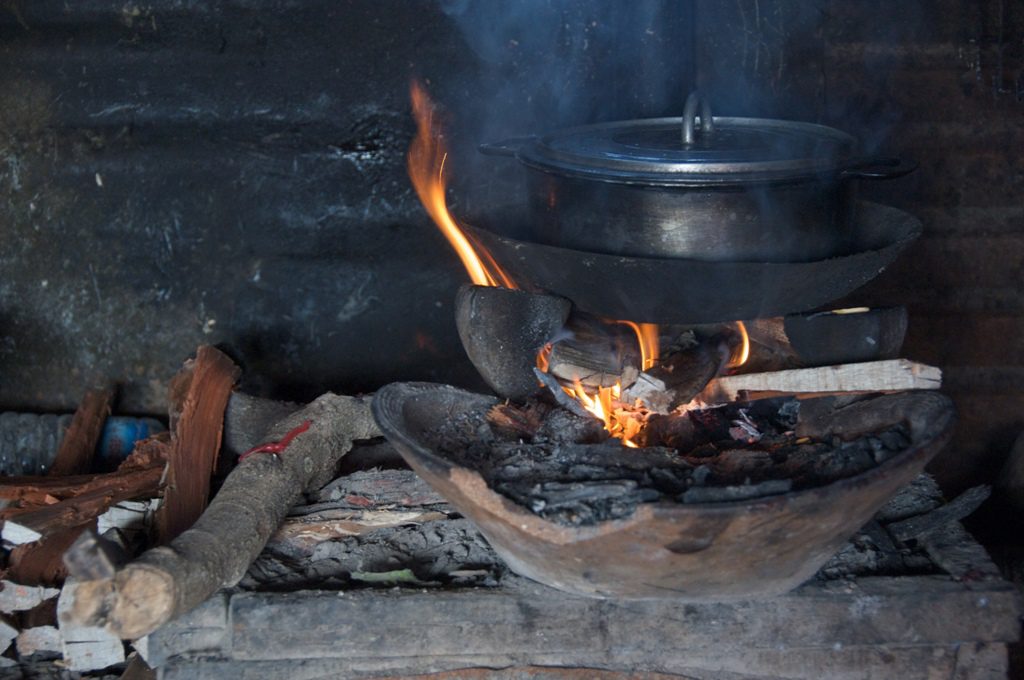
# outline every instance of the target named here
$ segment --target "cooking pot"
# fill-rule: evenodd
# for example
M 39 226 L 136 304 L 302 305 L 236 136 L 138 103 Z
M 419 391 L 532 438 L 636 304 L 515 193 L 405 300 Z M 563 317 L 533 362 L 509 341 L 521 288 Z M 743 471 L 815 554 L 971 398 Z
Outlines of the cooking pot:
M 889 179 L 907 174 L 916 166 L 897 159 L 857 157 L 854 137 L 833 128 L 809 123 L 753 118 L 713 117 L 707 100 L 695 92 L 687 100 L 682 117 L 622 121 L 571 128 L 537 137 L 517 138 L 480 146 L 481 153 L 516 157 L 527 169 L 532 241 L 591 253 L 738 262 L 806 262 L 851 253 L 857 206 L 855 179 Z

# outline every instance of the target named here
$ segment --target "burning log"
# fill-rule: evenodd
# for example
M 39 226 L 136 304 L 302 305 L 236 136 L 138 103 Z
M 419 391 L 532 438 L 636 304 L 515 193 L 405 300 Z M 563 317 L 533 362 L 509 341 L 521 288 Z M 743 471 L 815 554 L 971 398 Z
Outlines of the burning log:
M 108 578 L 79 583 L 70 607 L 70 618 L 82 626 L 102 626 L 122 638 L 138 638 L 197 605 L 219 588 L 237 583 L 303 491 L 318 489 L 331 478 L 341 457 L 349 451 L 354 441 L 380 435 L 369 413 L 369 400 L 326 394 L 267 430 L 266 440 L 280 443 L 255 449 L 270 452 L 247 457 L 228 476 L 219 492 L 195 524 L 165 546 L 152 549 Z M 286 448 L 279 444 L 290 438 Z
M 585 314 L 573 314 L 565 325 L 565 338 L 553 343 L 548 359 L 549 373 L 571 384 L 577 381 L 584 386 L 592 388 L 611 387 L 617 384 L 624 388 L 635 383 L 643 360 L 634 334 L 625 324 L 611 324 Z

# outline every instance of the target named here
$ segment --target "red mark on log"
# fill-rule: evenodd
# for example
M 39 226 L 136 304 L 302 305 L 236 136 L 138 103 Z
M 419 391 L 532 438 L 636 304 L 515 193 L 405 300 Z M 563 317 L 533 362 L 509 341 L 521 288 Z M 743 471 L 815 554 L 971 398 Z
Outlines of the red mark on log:
M 245 452 L 239 456 L 239 462 L 251 455 L 259 453 L 267 453 L 278 454 L 283 452 L 298 435 L 308 430 L 312 424 L 312 420 L 306 420 L 300 425 L 288 432 L 281 440 L 277 442 L 261 444 Z

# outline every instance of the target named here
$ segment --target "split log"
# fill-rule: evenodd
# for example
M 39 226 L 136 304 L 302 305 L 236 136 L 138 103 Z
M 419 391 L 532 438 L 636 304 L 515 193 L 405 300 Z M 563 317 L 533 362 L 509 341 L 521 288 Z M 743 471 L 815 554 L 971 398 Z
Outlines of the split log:
M 709 404 L 784 396 L 817 397 L 835 394 L 858 394 L 894 392 L 907 390 L 936 389 L 941 388 L 941 369 L 904 359 L 890 360 L 782 371 L 724 376 L 714 379 L 697 398 Z
M 170 390 L 172 407 L 170 416 L 171 442 L 168 470 L 168 482 L 163 504 L 157 515 L 157 524 L 161 542 L 168 542 L 193 524 L 205 508 L 208 501 L 211 478 L 215 469 L 221 442 L 224 414 L 233 386 L 239 376 L 239 369 L 227 356 L 210 346 L 202 346 L 198 350 L 194 361 L 187 362 L 185 367 L 171 382 Z
M 0 511 L 0 519 L 4 520 L 3 539 L 18 544 L 35 541 L 57 530 L 86 525 L 118 502 L 137 498 L 154 496 L 159 492 L 161 480 L 164 472 L 162 463 L 155 463 L 148 467 L 101 475 L 64 488 L 52 487 L 51 504 L 30 505 L 26 507 L 10 507 Z M 59 500 L 61 492 L 68 494 L 64 500 Z
M 610 387 L 618 383 L 624 387 L 632 384 L 636 379 L 641 367 L 641 357 L 635 334 L 627 325 L 607 322 L 582 313 L 576 313 L 567 320 L 565 331 L 566 337 L 553 344 L 549 357 L 548 372 L 571 384 L 577 380 L 586 387 Z
M 154 548 L 116 573 L 114 578 L 82 582 L 76 592 L 71 617 L 82 625 L 100 625 L 122 638 L 138 638 L 197 605 L 218 589 L 236 584 L 303 491 L 317 490 L 332 478 L 338 462 L 356 440 L 380 436 L 369 410 L 369 400 L 327 394 L 271 427 L 264 440 L 277 442 L 291 433 L 301 431 L 281 453 L 251 455 L 234 469 L 210 505 L 194 525 L 165 546 Z
M 83 398 L 73 417 L 72 421 L 62 439 L 53 464 L 49 472 L 50 476 L 63 476 L 87 473 L 91 468 L 95 451 L 106 419 L 110 412 L 113 391 L 109 389 L 88 390 Z
M 0 581 L 0 612 L 8 614 L 17 611 L 27 611 L 36 607 L 44 601 L 56 597 L 59 593 L 59 589 L 34 586 L 29 586 L 6 580 Z
M 66 582 L 58 599 L 57 614 L 62 640 L 62 649 L 63 663 L 68 670 L 77 671 L 90 671 L 105 668 L 124 661 L 124 645 L 118 637 L 99 627 L 92 625 L 84 625 L 75 620 L 72 611 L 78 591 L 84 584 L 70 578 Z

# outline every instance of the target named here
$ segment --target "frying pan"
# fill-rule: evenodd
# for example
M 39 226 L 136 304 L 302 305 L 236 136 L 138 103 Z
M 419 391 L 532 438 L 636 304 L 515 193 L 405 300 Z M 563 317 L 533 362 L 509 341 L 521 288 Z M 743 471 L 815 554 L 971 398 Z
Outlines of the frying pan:
M 569 298 L 579 309 L 602 316 L 641 322 L 684 324 L 697 324 L 770 317 L 811 310 L 842 297 L 878 276 L 922 231 L 921 221 L 904 211 L 874 203 L 861 202 L 854 226 L 851 254 L 810 262 L 730 262 L 625 256 L 585 252 L 520 240 L 508 235 L 516 232 L 516 217 L 509 218 L 506 211 L 494 211 L 507 217 L 476 220 L 465 226 L 468 233 L 523 287 L 533 287 Z

